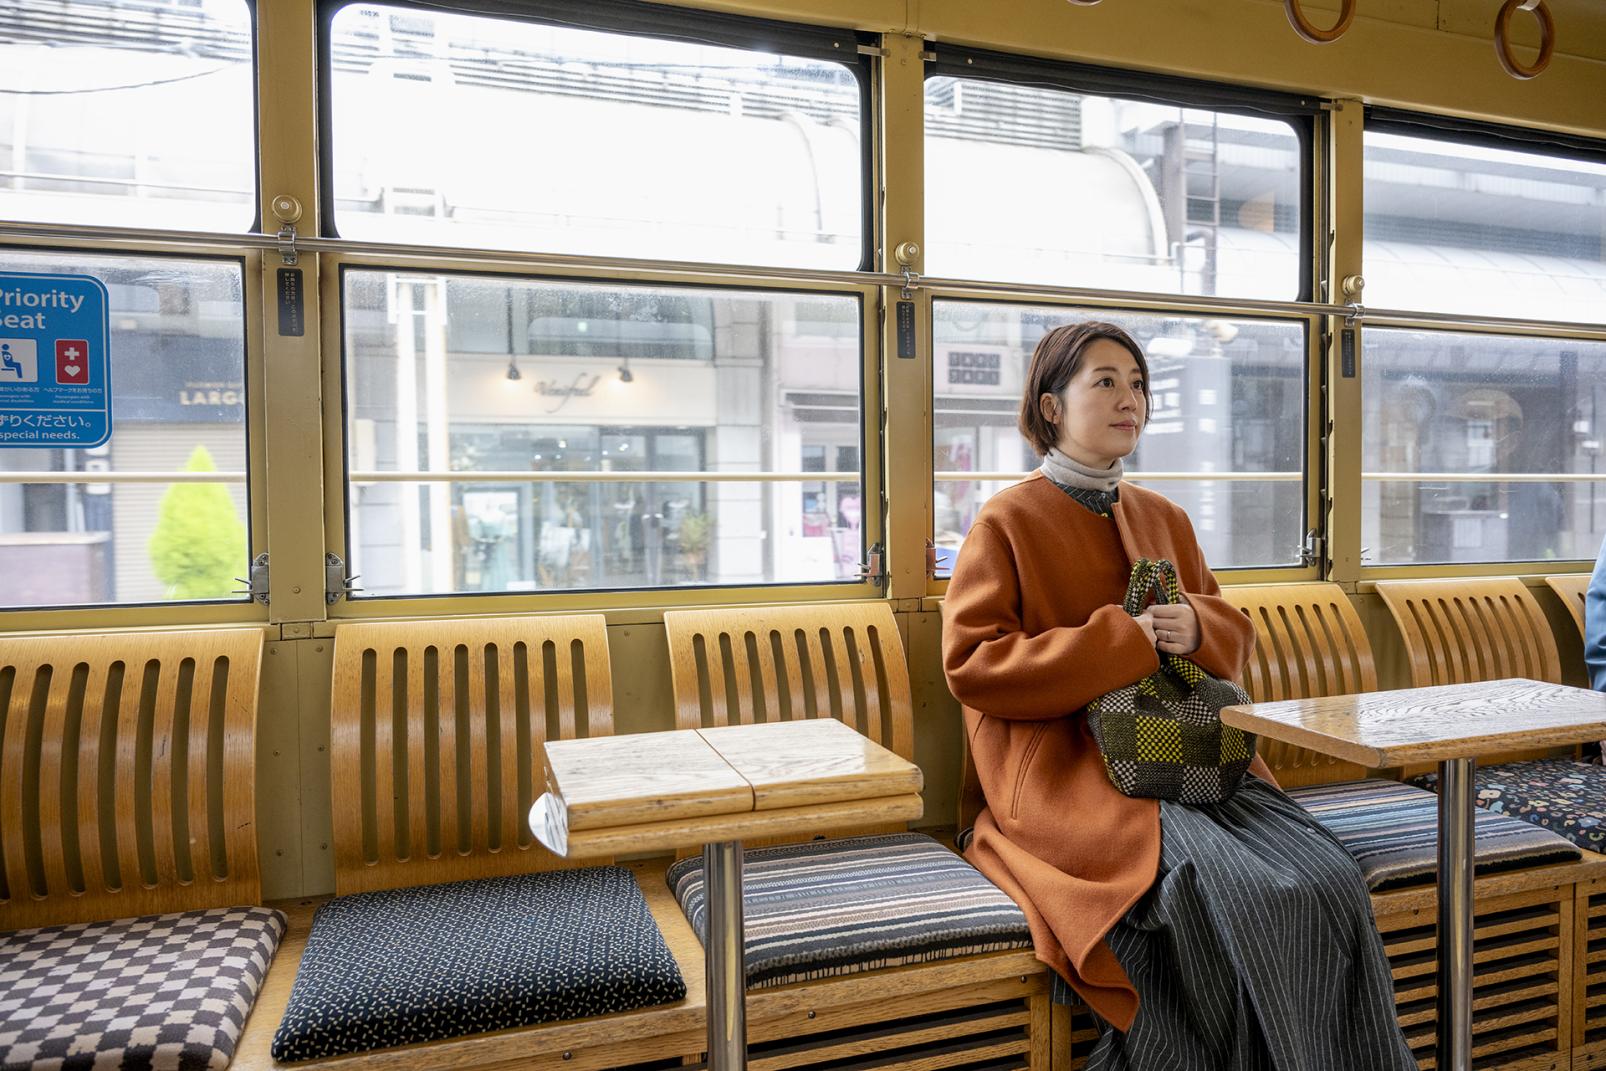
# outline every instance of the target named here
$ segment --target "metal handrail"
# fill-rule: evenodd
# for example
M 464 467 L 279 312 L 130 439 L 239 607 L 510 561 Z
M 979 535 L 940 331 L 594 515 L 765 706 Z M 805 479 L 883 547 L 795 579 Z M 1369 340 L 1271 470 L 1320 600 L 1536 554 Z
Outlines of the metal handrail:
M 785 280 L 847 286 L 913 287 L 929 291 L 1068 300 L 1086 304 L 1112 303 L 1188 313 L 1342 317 L 1348 321 L 1392 321 L 1416 324 L 1606 337 L 1606 323 L 1479 316 L 1367 307 L 1362 305 L 1189 295 L 926 276 L 912 282 L 900 274 L 871 271 L 850 271 L 588 256 L 297 236 L 292 240 L 296 251 L 355 256 L 460 261 L 470 260 L 560 271 L 583 269 L 716 278 L 761 287 Z M 61 240 L 90 240 L 168 245 L 246 247 L 278 251 L 285 243 L 279 236 L 252 232 L 240 233 L 8 222 L 0 225 L 0 237 Z

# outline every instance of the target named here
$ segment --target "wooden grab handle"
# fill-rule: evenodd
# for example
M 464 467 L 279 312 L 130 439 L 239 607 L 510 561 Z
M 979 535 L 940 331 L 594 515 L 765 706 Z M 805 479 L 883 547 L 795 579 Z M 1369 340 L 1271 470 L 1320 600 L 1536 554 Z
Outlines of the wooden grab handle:
M 1343 0 L 1339 20 L 1331 29 L 1323 30 L 1313 25 L 1305 16 L 1301 10 L 1299 0 L 1284 0 L 1286 13 L 1290 22 L 1297 33 L 1308 42 L 1315 44 L 1332 43 L 1342 36 L 1349 28 L 1355 16 L 1356 8 L 1356 0 Z
M 1553 55 L 1556 37 L 1554 20 L 1545 0 L 1506 0 L 1497 15 L 1494 38 L 1497 55 L 1504 70 L 1515 79 L 1526 80 L 1536 77 L 1546 69 Z M 1524 66 L 1516 57 L 1507 36 L 1511 17 L 1519 9 L 1534 11 L 1541 25 L 1541 42 L 1538 56 L 1532 66 Z

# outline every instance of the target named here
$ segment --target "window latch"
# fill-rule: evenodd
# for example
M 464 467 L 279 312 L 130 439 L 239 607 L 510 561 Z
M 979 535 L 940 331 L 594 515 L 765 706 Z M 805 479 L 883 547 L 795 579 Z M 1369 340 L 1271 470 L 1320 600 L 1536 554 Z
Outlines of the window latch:
M 857 577 L 862 580 L 867 580 L 879 588 L 883 586 L 886 578 L 884 562 L 884 554 L 883 545 L 879 542 L 871 545 L 868 554 L 868 562 L 861 565 Z
M 938 568 L 937 551 L 933 540 L 928 538 L 925 542 L 926 570 L 928 579 L 936 579 Z
M 255 557 L 251 563 L 249 571 L 249 578 L 233 578 L 239 583 L 246 585 L 244 588 L 234 589 L 233 594 L 248 594 L 252 600 L 265 605 L 269 603 L 269 556 L 267 552 L 262 552 Z
M 354 581 L 360 577 L 354 575 L 350 576 L 346 575 L 346 565 L 340 556 L 332 552 L 326 552 L 325 563 L 325 594 L 326 604 L 332 605 L 342 597 L 349 597 L 354 593 L 366 590 L 354 585 Z
M 1315 528 L 1306 533 L 1300 551 L 1300 565 L 1306 567 L 1322 564 L 1323 560 L 1325 541 Z

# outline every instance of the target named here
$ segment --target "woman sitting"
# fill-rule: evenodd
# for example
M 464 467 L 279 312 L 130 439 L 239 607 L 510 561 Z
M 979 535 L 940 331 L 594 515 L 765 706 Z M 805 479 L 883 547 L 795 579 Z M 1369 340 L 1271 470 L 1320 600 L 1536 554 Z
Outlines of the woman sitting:
M 1056 971 L 1055 1000 L 1069 1004 L 1072 989 L 1093 1009 L 1102 1029 L 1089 1069 L 1413 1070 L 1416 1066 L 1395 1018 L 1391 975 L 1359 868 L 1337 840 L 1276 788 L 1260 759 L 1226 803 L 1197 806 L 1125 796 L 1111 784 L 1083 711 L 1092 699 L 1156 672 L 1160 653 L 1185 656 L 1218 678 L 1237 678 L 1252 649 L 1249 620 L 1221 598 L 1184 511 L 1156 492 L 1122 483 L 1122 462 L 1137 446 L 1150 404 L 1148 370 L 1139 345 L 1115 324 L 1092 322 L 1055 328 L 1038 343 L 1027 375 L 1019 426 L 1044 460 L 1039 472 L 988 500 L 964 541 L 945 599 L 944 662 L 950 689 L 965 707 L 966 735 L 987 802 L 966 855 L 1022 906 L 1030 921 L 1037 956 Z M 1130 617 L 1122 608 L 1132 562 L 1141 557 L 1174 561 L 1185 599 Z

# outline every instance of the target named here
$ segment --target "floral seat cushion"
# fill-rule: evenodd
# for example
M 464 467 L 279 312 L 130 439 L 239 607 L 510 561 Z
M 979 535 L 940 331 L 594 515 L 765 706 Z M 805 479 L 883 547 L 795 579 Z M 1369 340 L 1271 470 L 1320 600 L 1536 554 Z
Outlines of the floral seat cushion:
M 1553 832 L 1581 848 L 1597 852 L 1606 851 L 1606 767 L 1561 759 L 1542 759 L 1477 768 L 1475 778 L 1475 803 L 1489 812 L 1509 815 Z M 1436 792 L 1438 775 L 1432 773 L 1416 779 L 1416 783 Z

